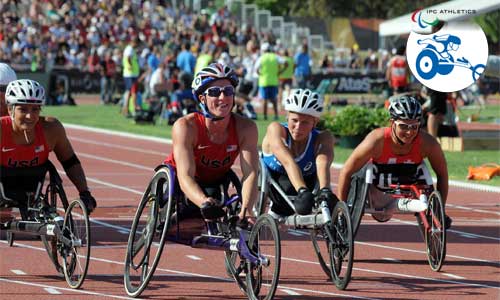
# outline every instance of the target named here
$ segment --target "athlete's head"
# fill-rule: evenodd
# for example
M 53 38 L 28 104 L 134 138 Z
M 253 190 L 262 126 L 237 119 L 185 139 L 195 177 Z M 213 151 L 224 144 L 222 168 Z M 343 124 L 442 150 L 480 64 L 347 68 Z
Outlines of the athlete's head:
M 45 90 L 39 83 L 33 80 L 25 79 L 21 79 L 19 80 L 15 80 L 9 83 L 6 90 L 5 98 L 11 118 L 15 120 L 16 115 L 19 119 L 20 125 L 33 126 L 38 122 L 39 115 L 41 108 L 45 103 Z
M 307 138 L 309 133 L 316 125 L 320 117 L 323 110 L 323 103 L 318 93 L 313 92 L 308 89 L 296 89 L 285 100 L 284 108 L 289 112 L 287 117 L 289 130 L 294 140 L 301 140 Z
M 417 135 L 420 127 L 420 123 L 422 115 L 422 111 L 421 104 L 413 96 L 402 95 L 392 100 L 389 109 L 391 120 L 392 131 L 398 143 L 402 145 L 412 142 Z
M 16 74 L 12 68 L 8 65 L 4 63 L 0 63 L 0 117 L 3 116 L 7 115 L 7 107 L 5 103 L 5 94 L 7 86 L 10 82 L 16 80 L 17 78 Z
M 194 96 L 200 103 L 204 116 L 215 120 L 219 120 L 225 117 L 233 108 L 234 102 L 235 89 L 239 82 L 238 78 L 234 71 L 228 66 L 218 63 L 212 63 L 197 73 L 192 83 L 192 91 Z

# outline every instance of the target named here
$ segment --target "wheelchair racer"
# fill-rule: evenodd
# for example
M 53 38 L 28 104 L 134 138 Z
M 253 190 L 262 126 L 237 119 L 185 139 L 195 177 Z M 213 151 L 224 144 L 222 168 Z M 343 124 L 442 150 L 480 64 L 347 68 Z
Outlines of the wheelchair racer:
M 37 81 L 25 79 L 10 81 L 6 89 L 5 97 L 9 115 L 0 118 L 1 130 L 0 195 L 2 206 L 23 205 L 26 200 L 26 192 L 35 191 L 39 180 L 43 180 L 46 170 L 45 162 L 48 162 L 49 153 L 53 150 L 66 173 L 77 189 L 80 197 L 87 207 L 90 214 L 95 208 L 97 203 L 88 188 L 83 168 L 72 147 L 66 135 L 64 127 L 56 118 L 40 116 L 41 108 L 45 103 L 45 90 Z
M 270 176 L 278 182 L 280 186 L 287 195 L 297 195 L 294 205 L 297 213 L 301 215 L 310 214 L 315 200 L 312 191 L 318 181 L 320 190 L 318 197 L 326 200 L 331 211 L 338 200 L 330 188 L 330 166 L 334 157 L 333 149 L 334 137 L 327 131 L 320 131 L 315 129 L 323 109 L 323 103 L 318 94 L 308 89 L 297 89 L 286 98 L 284 107 L 288 112 L 286 123 L 272 122 L 267 129 L 262 146 L 263 161 L 269 170 Z M 277 219 L 294 214 L 294 211 L 271 185 L 269 195 L 272 202 L 269 214 Z
M 251 217 L 250 206 L 257 195 L 258 155 L 257 145 L 258 135 L 256 124 L 252 121 L 231 112 L 235 104 L 235 89 L 238 84 L 238 78 L 233 70 L 228 66 L 218 63 L 213 63 L 198 72 L 192 83 L 193 94 L 200 105 L 202 111 L 189 114 L 175 121 L 172 132 L 173 151 L 164 162 L 175 168 L 179 185 L 186 198 L 201 208 L 201 215 L 209 221 L 223 216 L 224 212 L 219 202 L 221 197 L 220 186 L 239 154 L 242 174 L 242 206 L 239 216 L 241 221 L 245 216 Z
M 347 201 L 352 175 L 370 161 L 381 168 L 388 167 L 390 172 L 394 172 L 399 177 L 415 178 L 415 174 L 401 174 L 401 172 L 412 172 L 417 170 L 416 166 L 420 165 L 424 159 L 428 159 L 437 177 L 437 189 L 440 193 L 445 204 L 448 193 L 448 174 L 445 156 L 437 140 L 426 132 L 420 130 L 422 111 L 420 103 L 413 96 L 402 95 L 393 100 L 389 106 L 390 118 L 390 127 L 374 129 L 354 150 L 344 165 L 340 173 L 338 183 L 341 200 Z M 393 198 L 374 185 L 369 188 L 369 196 L 375 208 L 385 207 L 394 203 Z M 451 227 L 451 219 L 446 215 L 446 228 Z M 389 219 L 391 215 L 373 217 Z M 389 209 L 395 209 L 394 205 Z

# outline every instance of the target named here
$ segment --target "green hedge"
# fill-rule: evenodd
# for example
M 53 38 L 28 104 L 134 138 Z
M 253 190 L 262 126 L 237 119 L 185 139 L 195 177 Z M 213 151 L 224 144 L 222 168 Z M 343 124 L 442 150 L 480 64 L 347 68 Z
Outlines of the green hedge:
M 387 110 L 383 108 L 369 109 L 365 107 L 357 106 L 351 105 L 353 106 L 348 106 L 341 110 L 335 113 L 322 116 L 319 126 L 330 131 L 337 136 L 365 136 L 373 129 L 389 125 L 389 114 Z

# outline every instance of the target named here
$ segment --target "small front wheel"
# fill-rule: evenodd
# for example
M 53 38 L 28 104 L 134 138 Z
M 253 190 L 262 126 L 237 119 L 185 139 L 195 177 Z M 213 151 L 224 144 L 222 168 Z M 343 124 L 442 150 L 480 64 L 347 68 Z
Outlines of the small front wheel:
M 273 299 L 278 284 L 281 258 L 281 252 L 280 237 L 276 221 L 269 214 L 263 214 L 257 220 L 251 231 L 248 243 L 248 247 L 253 255 L 257 257 L 257 261 L 252 261 L 247 258 L 247 275 L 246 279 L 247 285 L 247 293 L 250 300 L 269 300 Z

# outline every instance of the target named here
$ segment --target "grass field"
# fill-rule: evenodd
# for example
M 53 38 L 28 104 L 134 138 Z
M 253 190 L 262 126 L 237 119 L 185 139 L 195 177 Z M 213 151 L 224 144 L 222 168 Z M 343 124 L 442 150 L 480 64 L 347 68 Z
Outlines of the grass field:
M 71 106 L 45 107 L 42 114 L 54 116 L 64 123 L 68 123 L 120 131 L 151 136 L 166 138 L 171 138 L 171 127 L 166 124 L 159 125 L 141 124 L 134 124 L 133 119 L 128 119 L 119 114 L 119 106 L 81 105 L 79 106 Z M 485 163 L 495 163 L 500 164 L 500 151 L 490 150 L 482 151 L 446 152 L 445 153 L 448 164 L 450 179 L 465 181 L 469 166 L 478 166 Z M 343 164 L 353 150 L 340 147 L 335 147 L 335 162 Z M 267 126 L 271 121 L 265 121 L 261 118 L 256 122 L 259 130 L 259 145 L 265 133 Z M 484 110 L 484 115 L 500 116 L 500 106 L 497 105 L 496 108 Z M 500 186 L 500 175 L 489 181 L 477 181 L 480 183 L 497 186 Z M 285 121 L 283 117 L 281 121 Z

